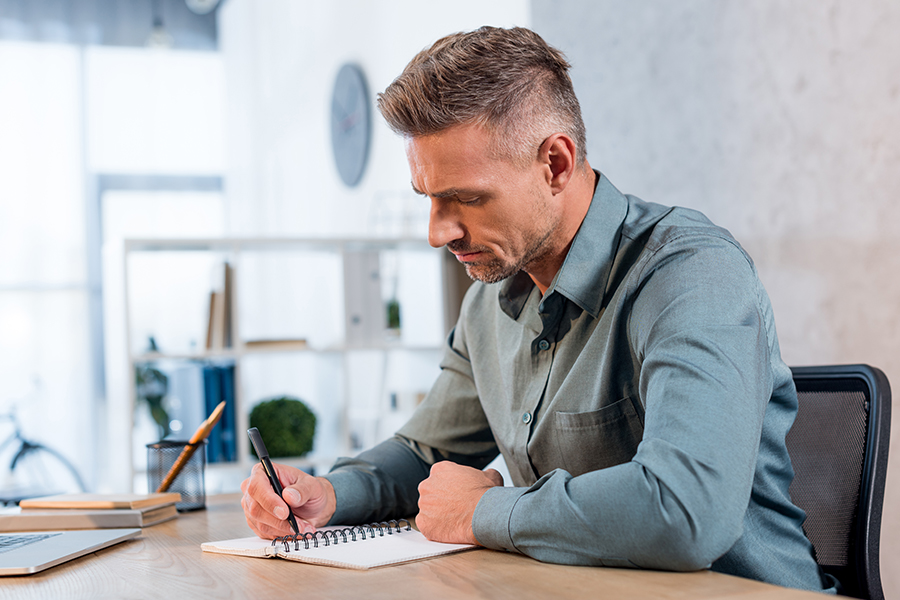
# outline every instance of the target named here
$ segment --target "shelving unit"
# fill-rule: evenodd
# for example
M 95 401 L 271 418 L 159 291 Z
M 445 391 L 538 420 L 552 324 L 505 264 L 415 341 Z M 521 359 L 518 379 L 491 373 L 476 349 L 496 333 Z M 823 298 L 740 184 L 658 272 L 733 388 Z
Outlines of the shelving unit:
M 124 334 L 117 344 L 119 353 L 114 377 L 108 377 L 109 393 L 110 469 L 135 490 L 145 484 L 143 444 L 155 441 L 135 426 L 136 389 L 134 383 L 135 367 L 142 364 L 234 364 L 237 461 L 208 465 L 207 485 L 213 492 L 234 490 L 254 463 L 246 436 L 250 408 L 264 397 L 281 394 L 302 397 L 318 415 L 315 448 L 309 457 L 278 460 L 297 466 L 327 469 L 337 456 L 354 453 L 379 441 L 404 421 L 439 372 L 440 351 L 447 332 L 455 322 L 465 283 L 452 256 L 416 239 L 137 239 L 125 240 L 120 255 L 107 258 L 120 263 L 122 277 L 118 312 Z M 231 265 L 231 347 L 211 351 L 204 347 L 210 292 L 222 284 L 215 279 L 216 266 Z M 246 342 L 255 338 L 304 338 L 306 347 L 248 348 Z M 402 318 L 399 332 L 386 329 L 386 300 L 398 299 Z M 145 352 L 141 341 L 153 334 L 159 351 Z M 193 430 L 188 425 L 180 434 L 188 438 Z

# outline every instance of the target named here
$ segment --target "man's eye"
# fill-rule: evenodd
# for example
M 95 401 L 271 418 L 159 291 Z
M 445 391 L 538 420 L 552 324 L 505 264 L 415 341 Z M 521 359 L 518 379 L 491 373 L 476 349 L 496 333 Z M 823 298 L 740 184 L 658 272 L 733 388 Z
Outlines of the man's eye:
M 478 203 L 482 199 L 479 197 L 469 197 L 465 198 L 458 198 L 459 203 L 466 205 L 473 205 Z

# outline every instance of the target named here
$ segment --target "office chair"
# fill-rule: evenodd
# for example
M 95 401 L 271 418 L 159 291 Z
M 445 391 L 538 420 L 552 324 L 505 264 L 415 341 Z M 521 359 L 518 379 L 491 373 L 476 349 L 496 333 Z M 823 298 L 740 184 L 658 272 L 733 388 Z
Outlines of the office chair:
M 841 365 L 791 368 L 799 399 L 799 410 L 795 423 L 785 439 L 796 475 L 789 489 L 791 498 L 807 515 L 804 529 L 814 548 L 818 564 L 842 583 L 844 595 L 873 600 L 884 600 L 879 568 L 879 542 L 890 433 L 890 385 L 883 372 L 867 365 Z

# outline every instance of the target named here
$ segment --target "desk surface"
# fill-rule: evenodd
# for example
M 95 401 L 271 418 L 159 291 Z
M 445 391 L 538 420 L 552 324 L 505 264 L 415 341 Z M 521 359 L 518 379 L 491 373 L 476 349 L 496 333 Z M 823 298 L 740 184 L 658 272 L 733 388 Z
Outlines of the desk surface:
M 308 565 L 277 559 L 260 559 L 205 553 L 200 550 L 200 543 L 249 536 L 237 495 L 210 497 L 207 510 L 180 515 L 176 520 L 146 528 L 140 538 L 114 546 L 35 575 L 0 578 L 0 598 L 121 598 L 173 600 L 183 598 L 277 598 L 298 597 L 298 591 L 310 598 L 347 599 L 395 598 L 438 599 L 610 598 L 786 600 L 823 598 L 817 594 L 782 588 L 748 580 L 710 572 L 676 573 L 544 564 L 523 556 L 481 549 L 418 562 L 364 571 Z

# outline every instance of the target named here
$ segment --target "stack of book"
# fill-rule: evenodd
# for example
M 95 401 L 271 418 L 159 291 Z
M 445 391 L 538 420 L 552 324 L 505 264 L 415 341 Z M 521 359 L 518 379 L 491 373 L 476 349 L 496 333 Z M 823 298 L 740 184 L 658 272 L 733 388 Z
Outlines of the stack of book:
M 147 527 L 175 518 L 178 514 L 174 503 L 181 501 L 180 493 L 153 493 L 149 494 L 67 494 L 22 500 L 18 507 L 0 508 L 0 531 L 4 532 Z

